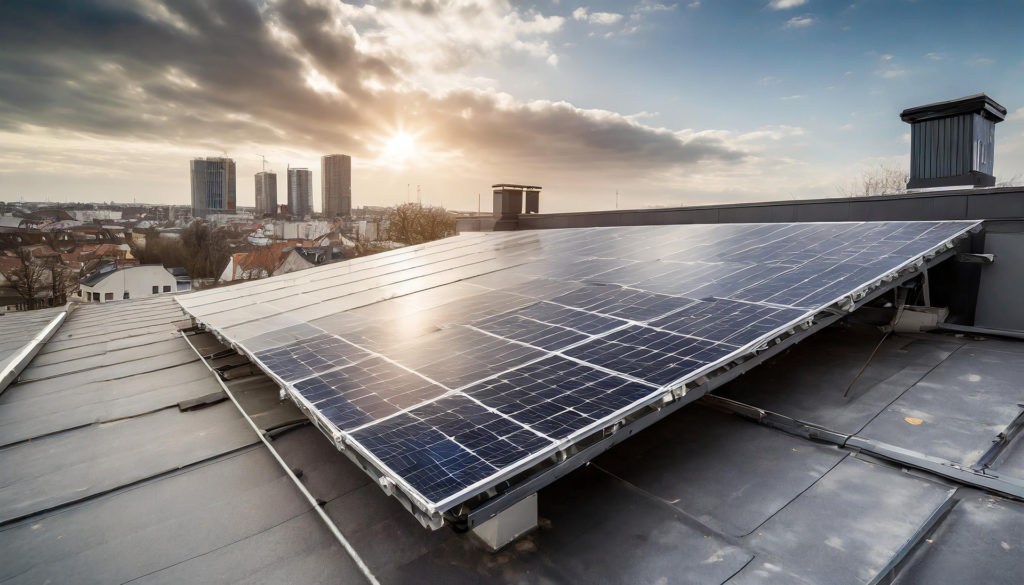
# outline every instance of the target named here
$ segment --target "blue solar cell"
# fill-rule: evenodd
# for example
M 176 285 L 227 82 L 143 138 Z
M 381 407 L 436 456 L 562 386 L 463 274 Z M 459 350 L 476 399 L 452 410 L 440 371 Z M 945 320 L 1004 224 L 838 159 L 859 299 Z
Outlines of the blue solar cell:
M 545 355 L 543 351 L 503 339 L 463 326 L 456 326 L 388 349 L 383 352 L 396 361 L 451 389 L 455 389 Z
M 666 317 L 651 322 L 650 326 L 666 330 L 673 333 L 741 346 L 745 345 L 804 316 L 805 311 L 800 310 L 760 305 L 723 299 L 711 299 L 696 303 Z
M 552 303 L 564 305 L 595 313 L 637 321 L 646 321 L 660 317 L 694 302 L 692 299 L 650 293 L 633 289 L 609 285 L 607 286 L 588 286 L 551 300 Z
M 655 329 L 638 326 L 632 326 L 567 350 L 565 354 L 574 358 L 641 379 L 655 385 L 663 385 L 695 372 L 707 365 L 719 361 L 737 350 L 736 346 L 677 335 Z
M 553 325 L 521 316 L 515 313 L 508 313 L 473 323 L 473 326 L 494 335 L 519 342 L 550 351 L 556 351 L 589 338 L 588 336 L 568 328 L 557 325 Z
M 597 335 L 625 325 L 627 321 L 593 313 L 586 312 L 550 302 L 541 302 L 515 311 L 516 315 L 531 319 L 540 322 L 560 326 L 589 335 Z
M 403 478 L 422 495 L 435 501 L 450 493 L 486 478 L 500 469 L 552 445 L 551 441 L 500 415 L 490 411 L 463 395 L 453 395 L 398 415 L 353 433 L 353 439 Z
M 438 397 L 448 390 L 379 357 L 371 357 L 361 362 L 298 382 L 293 386 L 300 395 L 323 413 L 325 417 L 339 429 L 345 431 L 390 415 Z
M 655 387 L 631 381 L 561 357 L 553 356 L 479 383 L 464 391 L 467 395 L 538 432 L 555 439 L 561 439 L 655 392 Z
M 292 382 L 339 367 L 352 364 L 371 356 L 347 342 L 332 335 L 322 334 L 272 349 L 256 352 L 255 356 L 268 369 L 285 382 Z

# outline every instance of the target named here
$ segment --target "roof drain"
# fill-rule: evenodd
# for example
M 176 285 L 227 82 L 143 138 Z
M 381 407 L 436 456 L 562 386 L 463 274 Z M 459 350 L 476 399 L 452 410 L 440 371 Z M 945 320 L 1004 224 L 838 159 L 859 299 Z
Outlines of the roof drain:
M 264 434 L 244 410 L 231 391 L 217 373 L 205 360 L 186 334 L 181 331 L 181 336 L 213 375 L 224 392 L 269 451 L 311 506 L 318 514 L 327 527 L 357 565 L 360 570 L 372 585 L 381 585 L 359 555 L 330 518 L 323 510 L 320 502 L 312 496 L 293 471 L 284 461 Z

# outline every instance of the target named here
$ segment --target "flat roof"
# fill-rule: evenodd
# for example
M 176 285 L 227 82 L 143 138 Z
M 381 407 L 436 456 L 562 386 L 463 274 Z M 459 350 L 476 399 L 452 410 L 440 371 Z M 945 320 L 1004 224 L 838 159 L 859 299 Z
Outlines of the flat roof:
M 563 583 L 879 583 L 949 585 L 971 582 L 1016 583 L 1024 570 L 1024 502 L 1001 491 L 1024 485 L 1024 444 L 1019 429 L 1024 341 L 975 335 L 892 333 L 886 339 L 872 324 L 848 318 L 650 427 L 539 492 L 539 527 L 497 553 L 486 552 L 465 533 L 424 530 L 408 512 L 320 434 L 257 367 L 207 334 L 178 332 L 190 322 L 170 296 L 82 306 L 73 312 L 0 400 L 0 467 L 6 471 L 0 500 L 0 581 L 16 583 L 279 581 L 298 583 Z M 294 470 L 318 505 L 311 506 L 284 469 Z M 351 548 L 344 548 L 316 512 L 320 507 Z M 244 422 L 243 411 L 270 440 L 272 452 Z M 224 400 L 220 378 L 236 397 L 241 410 Z

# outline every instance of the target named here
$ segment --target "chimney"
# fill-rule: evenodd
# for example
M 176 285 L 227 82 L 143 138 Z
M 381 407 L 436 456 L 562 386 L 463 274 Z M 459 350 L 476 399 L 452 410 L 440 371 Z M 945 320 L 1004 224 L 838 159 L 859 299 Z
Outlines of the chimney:
M 493 214 L 496 219 L 493 231 L 503 231 L 514 230 L 518 228 L 518 216 L 523 213 L 524 197 L 525 192 L 526 213 L 539 213 L 539 195 L 542 187 L 537 186 L 510 184 L 492 184 L 493 194 Z
M 962 186 L 971 187 L 990 187 L 996 185 L 993 174 L 994 126 L 1005 118 L 1007 110 L 985 94 L 977 94 L 968 97 L 909 108 L 900 113 L 901 120 L 911 124 L 911 170 L 907 189 L 925 189 Z

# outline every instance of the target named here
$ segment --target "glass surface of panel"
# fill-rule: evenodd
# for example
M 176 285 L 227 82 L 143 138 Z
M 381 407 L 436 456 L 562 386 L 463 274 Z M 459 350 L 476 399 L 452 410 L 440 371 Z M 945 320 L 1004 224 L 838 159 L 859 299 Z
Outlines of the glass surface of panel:
M 542 459 L 666 396 L 671 389 L 752 353 L 767 342 L 845 300 L 887 282 L 901 270 L 938 251 L 977 226 L 976 222 L 838 223 L 683 225 L 619 227 L 470 234 L 224 288 L 178 296 L 178 301 L 196 320 L 254 359 L 338 441 L 368 459 L 425 511 L 444 511 L 528 469 Z

